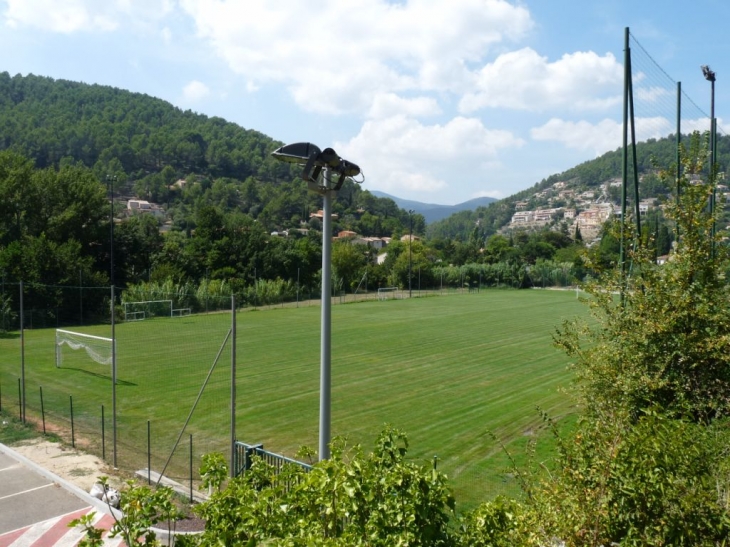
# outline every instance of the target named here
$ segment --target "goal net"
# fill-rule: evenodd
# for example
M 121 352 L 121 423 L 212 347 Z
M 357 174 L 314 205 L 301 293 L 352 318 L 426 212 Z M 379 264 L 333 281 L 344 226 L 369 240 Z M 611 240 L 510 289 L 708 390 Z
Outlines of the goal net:
M 386 287 L 384 288 L 378 288 L 378 300 L 382 300 L 395 299 L 398 294 L 398 287 Z
M 72 350 L 78 350 L 83 349 L 90 358 L 95 362 L 104 365 L 111 365 L 113 354 L 113 339 L 65 330 L 60 329 L 56 329 L 56 343 L 55 347 L 56 359 L 56 367 L 60 368 L 63 361 L 63 351 L 64 345 Z
M 152 301 L 124 302 L 124 311 L 125 321 L 137 321 L 155 317 L 173 317 L 173 300 L 154 300 Z

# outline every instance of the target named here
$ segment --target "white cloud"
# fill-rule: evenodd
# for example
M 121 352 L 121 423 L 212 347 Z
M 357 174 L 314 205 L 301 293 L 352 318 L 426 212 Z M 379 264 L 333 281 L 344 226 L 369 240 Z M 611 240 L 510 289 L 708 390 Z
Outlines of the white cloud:
M 681 134 L 688 134 L 697 131 L 701 133 L 710 132 L 710 117 L 703 117 L 705 118 L 693 119 L 681 119 Z M 717 118 L 717 125 L 719 129 L 722 125 L 721 118 Z
M 246 3 L 229 0 L 180 0 L 181 6 L 195 21 L 198 33 L 234 71 L 260 83 L 274 82 L 286 84 L 296 101 L 305 110 L 316 112 L 368 112 L 372 107 L 374 98 L 383 93 L 432 90 L 456 90 L 470 82 L 467 64 L 481 61 L 491 47 L 504 41 L 520 39 L 533 26 L 528 10 L 503 0 L 460 0 L 457 5 L 451 0 L 410 0 L 396 4 L 383 0 L 321 0 L 310 2 L 292 0 Z
M 183 90 L 183 98 L 185 102 L 195 102 L 204 98 L 210 94 L 210 89 L 203 83 L 194 79 L 186 85 Z
M 672 95 L 668 89 L 656 86 L 650 87 L 639 87 L 635 90 L 635 94 L 637 101 L 652 102 L 656 102 L 663 98 Z
M 441 114 L 441 109 L 435 99 L 428 97 L 420 97 L 409 99 L 403 98 L 393 93 L 383 93 L 375 96 L 367 116 L 374 118 L 384 118 L 396 115 L 403 115 L 417 118 Z
M 387 191 L 398 192 L 434 192 L 449 185 L 484 179 L 488 177 L 487 167 L 498 161 L 498 152 L 502 149 L 522 146 L 523 142 L 508 131 L 488 130 L 478 119 L 458 117 L 443 125 L 424 125 L 413 119 L 401 115 L 385 119 L 371 120 L 363 125 L 358 135 L 346 143 L 336 143 L 334 147 L 339 154 L 361 166 L 367 182 Z
M 168 27 L 164 27 L 161 32 L 162 39 L 165 44 L 170 45 L 172 42 L 172 32 L 170 28 Z
M 105 8 L 98 9 L 102 5 L 88 0 L 69 0 L 62 2 L 54 0 L 6 0 L 7 8 L 5 15 L 6 23 L 14 27 L 23 26 L 29 26 L 60 33 L 70 33 L 82 30 L 86 31 L 93 30 L 107 31 L 116 28 L 116 23 Z
M 589 51 L 563 55 L 561 59 L 552 63 L 531 48 L 525 48 L 500 55 L 495 61 L 483 67 L 476 77 L 475 90 L 465 94 L 460 103 L 460 111 L 467 113 L 484 108 L 507 108 L 540 111 L 557 108 L 576 110 L 602 110 L 621 104 L 621 93 L 623 78 L 623 68 L 611 53 L 601 56 Z
M 605 119 L 595 124 L 584 120 L 576 122 L 553 118 L 541 127 L 533 128 L 530 133 L 534 140 L 559 142 L 570 148 L 585 151 L 591 151 L 597 156 L 622 146 L 623 138 L 623 124 L 618 120 Z M 651 138 L 656 139 L 665 137 L 674 131 L 673 122 L 663 117 L 636 118 L 636 138 L 638 142 L 644 141 Z
M 67 34 L 80 31 L 93 32 L 105 32 L 118 30 L 124 23 L 159 19 L 171 12 L 173 8 L 172 0 L 112 0 L 106 1 L 88 0 L 6 0 L 7 8 L 4 15 L 6 24 L 13 27 L 27 26 L 47 31 Z
M 530 131 L 532 139 L 540 141 L 554 141 L 559 142 L 570 148 L 585 151 L 592 151 L 595 155 L 599 155 L 607 151 L 615 149 L 622 144 L 622 124 L 614 120 L 605 119 L 596 124 L 584 120 L 576 122 L 553 118 L 541 127 L 534 128 Z

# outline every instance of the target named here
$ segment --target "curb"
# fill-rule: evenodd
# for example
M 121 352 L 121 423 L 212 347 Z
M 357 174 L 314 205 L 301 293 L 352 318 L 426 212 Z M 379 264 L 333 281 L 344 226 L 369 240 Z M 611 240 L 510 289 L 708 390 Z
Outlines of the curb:
M 116 509 L 108 507 L 107 504 L 89 494 L 82 489 L 75 485 L 58 476 L 29 459 L 13 450 L 0 442 L 0 452 L 4 453 L 18 462 L 30 468 L 48 480 L 57 484 L 89 505 L 102 512 L 116 517 L 121 519 L 122 513 Z

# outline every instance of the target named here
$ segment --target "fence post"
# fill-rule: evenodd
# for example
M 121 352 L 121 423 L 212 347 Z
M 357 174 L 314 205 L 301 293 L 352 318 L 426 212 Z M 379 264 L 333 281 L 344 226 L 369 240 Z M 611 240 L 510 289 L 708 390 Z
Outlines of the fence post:
M 148 471 L 147 475 L 148 481 L 148 485 L 152 484 L 151 483 L 151 430 L 150 419 L 147 422 L 147 467 Z
M 22 405 L 21 384 L 21 380 L 19 377 L 18 382 L 18 402 L 19 414 L 19 418 L 22 423 L 23 420 L 22 409 Z
M 45 417 L 44 406 L 43 395 L 42 386 L 39 386 L 40 394 L 40 399 L 41 407 L 42 419 L 43 431 L 44 437 L 46 434 L 46 428 Z
M 104 405 L 101 405 L 101 430 L 102 436 L 101 434 L 102 444 L 102 460 L 105 460 L 105 428 L 104 409 Z
M 433 458 L 433 469 L 434 471 L 437 470 L 438 455 L 434 455 Z
M 2 399 L 1 382 L 0 385 L 0 413 L 2 410 Z
M 75 448 L 75 438 L 74 423 L 73 402 L 72 396 L 71 395 L 69 397 L 70 401 L 70 405 L 71 427 L 71 431 L 72 447 Z
M 190 443 L 189 444 L 189 458 L 190 464 L 189 462 L 190 482 L 190 500 L 189 498 L 190 503 L 193 503 L 193 436 L 191 433 L 189 436 Z

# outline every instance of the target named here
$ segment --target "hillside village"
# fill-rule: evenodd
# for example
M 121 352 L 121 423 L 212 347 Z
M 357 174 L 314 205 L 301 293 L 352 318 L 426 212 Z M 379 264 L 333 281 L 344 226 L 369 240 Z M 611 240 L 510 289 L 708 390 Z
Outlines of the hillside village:
M 580 191 L 570 187 L 568 183 L 563 181 L 556 182 L 552 186 L 534 194 L 531 200 L 516 201 L 515 210 L 507 229 L 537 229 L 563 221 L 571 228 L 571 234 L 577 228 L 585 241 L 595 240 L 600 234 L 601 228 L 605 222 L 612 218 L 622 216 L 621 206 L 612 201 L 611 196 L 619 192 L 622 184 L 621 179 L 611 179 L 604 184 L 599 192 L 592 190 Z M 657 198 L 643 199 L 639 204 L 639 211 L 643 217 L 648 211 L 657 206 Z M 545 203 L 549 207 L 528 210 L 530 203 Z
M 622 212 L 620 198 L 616 199 L 620 195 L 622 183 L 621 179 L 612 179 L 605 182 L 600 191 L 589 190 L 581 191 L 570 187 L 569 183 L 562 181 L 556 182 L 550 187 L 535 193 L 530 199 L 515 202 L 515 211 L 509 224 L 503 228 L 503 232 L 518 229 L 539 229 L 564 221 L 572 234 L 577 228 L 585 241 L 590 242 L 599 237 L 603 224 L 613 218 L 621 218 Z M 663 208 L 659 198 L 653 197 L 639 201 L 639 213 L 643 217 L 654 208 Z M 720 183 L 717 187 L 717 193 L 727 201 L 730 197 L 727 186 Z M 528 209 L 532 204 L 548 205 L 544 207 Z M 633 212 L 633 205 L 629 204 L 629 212 Z M 697 179 L 693 183 L 700 184 L 701 180 Z

